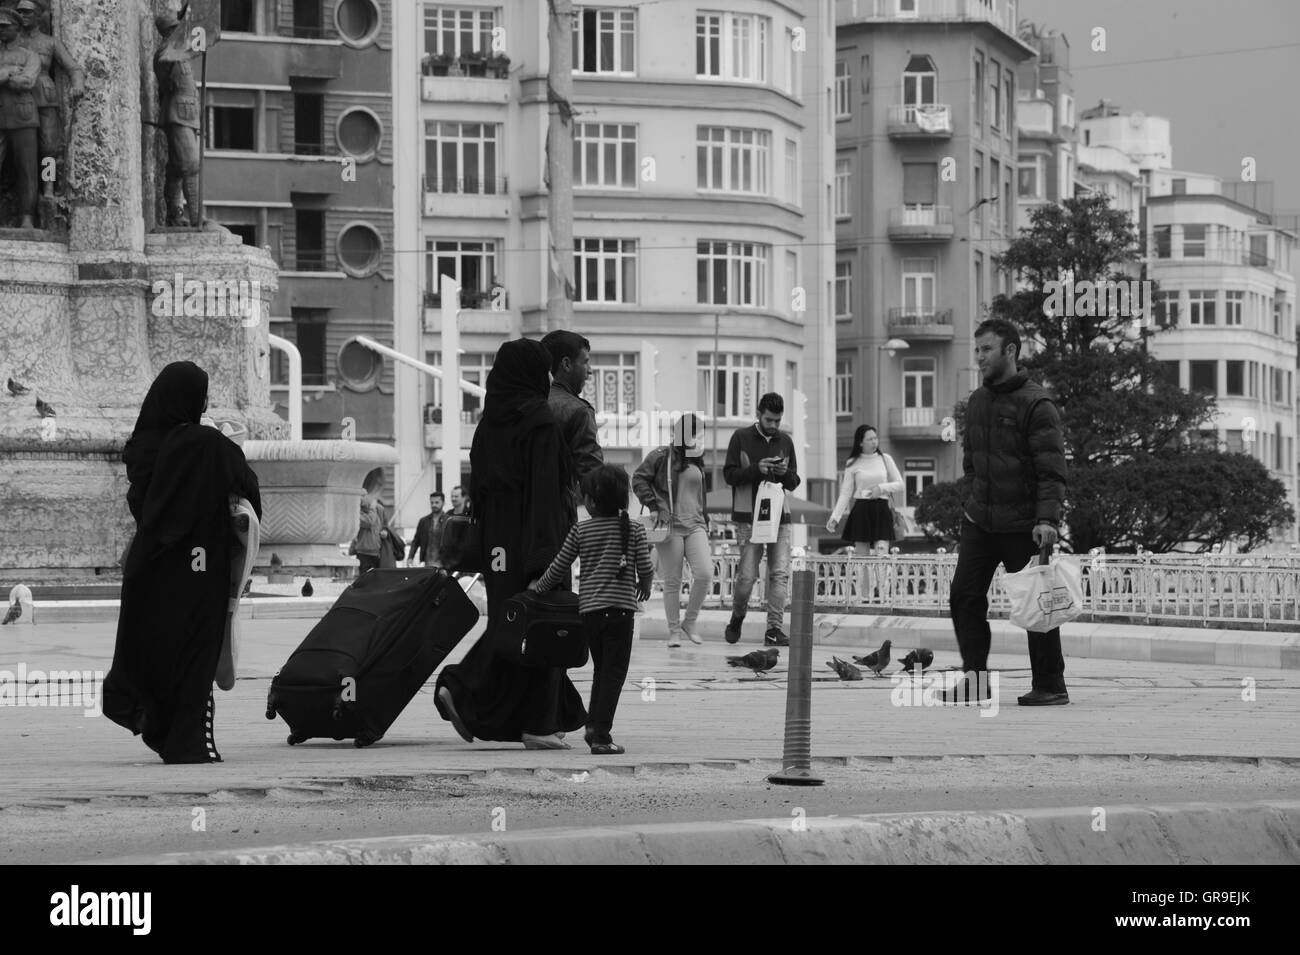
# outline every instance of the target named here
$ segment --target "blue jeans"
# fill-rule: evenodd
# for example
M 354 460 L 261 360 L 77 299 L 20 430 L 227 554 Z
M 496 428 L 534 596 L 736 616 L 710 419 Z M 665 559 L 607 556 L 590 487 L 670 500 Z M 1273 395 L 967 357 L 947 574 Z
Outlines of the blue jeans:
M 767 628 L 781 628 L 788 591 L 791 556 L 791 526 L 787 523 L 780 525 L 777 542 L 769 544 L 751 544 L 752 524 L 736 524 L 736 531 L 740 554 L 738 574 L 733 593 L 733 616 L 740 618 L 745 616 L 753 586 L 757 578 L 759 562 L 766 548 L 767 567 L 766 596 Z
M 692 630 L 711 586 L 713 574 L 713 562 L 707 531 L 703 528 L 687 529 L 675 526 L 667 539 L 657 545 L 660 569 L 663 578 L 665 615 L 670 634 L 683 627 Z M 680 617 L 683 560 L 689 562 L 692 575 L 692 583 L 684 618 Z

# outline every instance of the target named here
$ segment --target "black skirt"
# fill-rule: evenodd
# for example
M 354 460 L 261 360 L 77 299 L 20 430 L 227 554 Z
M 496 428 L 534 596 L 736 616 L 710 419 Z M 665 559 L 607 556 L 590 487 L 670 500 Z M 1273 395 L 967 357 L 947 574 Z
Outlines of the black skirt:
M 847 543 L 874 543 L 878 541 L 894 542 L 895 538 L 892 517 L 888 502 L 882 498 L 875 499 L 859 499 L 855 501 L 844 528 L 842 538 Z

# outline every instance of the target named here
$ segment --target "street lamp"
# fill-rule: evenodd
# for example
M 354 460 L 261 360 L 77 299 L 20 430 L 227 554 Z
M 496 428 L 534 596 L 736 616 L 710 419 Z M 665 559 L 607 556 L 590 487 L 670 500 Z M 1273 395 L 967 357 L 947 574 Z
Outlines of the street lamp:
M 882 374 L 882 363 L 881 354 L 887 351 L 891 359 L 895 357 L 897 351 L 910 349 L 908 341 L 896 338 L 892 338 L 882 344 L 876 346 L 877 351 L 875 393 L 875 409 L 878 421 L 877 428 L 879 429 L 885 423 L 883 419 L 880 396 L 880 382 Z

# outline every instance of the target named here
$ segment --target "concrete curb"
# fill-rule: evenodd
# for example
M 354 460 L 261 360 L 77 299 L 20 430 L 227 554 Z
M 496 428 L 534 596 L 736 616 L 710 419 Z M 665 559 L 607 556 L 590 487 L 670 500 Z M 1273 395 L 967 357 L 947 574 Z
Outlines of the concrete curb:
M 1062 627 L 1062 647 L 1068 657 L 1300 670 L 1300 633 L 1084 622 L 1075 622 Z M 902 647 L 926 646 L 936 650 L 958 650 L 951 622 L 946 618 L 842 613 L 823 613 L 814 616 L 814 645 L 876 647 L 887 637 Z M 241 619 L 317 620 L 334 604 L 335 597 L 262 597 L 241 603 Z M 35 606 L 36 625 L 116 621 L 119 601 L 105 601 L 38 601 Z M 1018 654 L 1026 651 L 1026 634 L 1005 620 L 991 620 L 992 652 Z M 667 632 L 662 606 L 657 600 L 638 619 L 643 639 L 662 639 Z M 704 611 L 700 616 L 703 640 L 722 643 L 722 632 L 730 616 L 728 611 Z M 757 643 L 761 636 L 762 612 L 750 612 L 738 651 L 745 652 L 745 645 Z
M 1300 800 L 1234 804 L 1129 805 L 973 812 L 938 812 L 752 820 L 578 829 L 564 828 L 455 836 L 417 835 L 116 859 L 91 864 L 240 865 L 303 864 L 326 865 L 396 864 L 401 865 L 741 864 L 746 865 L 836 864 L 1300 864 Z

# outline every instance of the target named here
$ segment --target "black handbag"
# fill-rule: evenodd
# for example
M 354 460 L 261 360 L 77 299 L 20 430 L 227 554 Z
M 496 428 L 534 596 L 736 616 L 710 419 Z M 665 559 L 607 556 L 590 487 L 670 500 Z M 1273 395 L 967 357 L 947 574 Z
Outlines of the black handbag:
M 484 565 L 481 528 L 471 515 L 451 514 L 444 521 L 438 556 L 444 569 L 450 572 L 463 573 L 482 573 L 487 570 Z
M 576 668 L 586 665 L 589 653 L 577 595 L 567 591 L 524 591 L 504 601 L 500 622 L 495 628 L 494 652 L 503 659 L 521 666 Z

